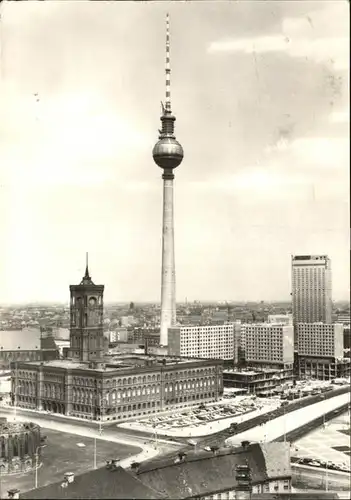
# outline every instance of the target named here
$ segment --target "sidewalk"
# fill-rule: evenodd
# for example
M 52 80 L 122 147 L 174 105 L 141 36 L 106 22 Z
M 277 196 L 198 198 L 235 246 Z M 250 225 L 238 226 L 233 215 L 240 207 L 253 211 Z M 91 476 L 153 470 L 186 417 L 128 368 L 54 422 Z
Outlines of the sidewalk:
M 329 399 L 318 402 L 306 407 L 298 409 L 292 412 L 274 419 L 262 425 L 243 432 L 232 437 L 227 440 L 230 445 L 235 444 L 239 444 L 245 440 L 253 442 L 268 442 L 273 441 L 279 437 L 303 426 L 320 416 L 333 410 L 339 408 L 345 404 L 350 402 L 350 393 L 345 393 Z

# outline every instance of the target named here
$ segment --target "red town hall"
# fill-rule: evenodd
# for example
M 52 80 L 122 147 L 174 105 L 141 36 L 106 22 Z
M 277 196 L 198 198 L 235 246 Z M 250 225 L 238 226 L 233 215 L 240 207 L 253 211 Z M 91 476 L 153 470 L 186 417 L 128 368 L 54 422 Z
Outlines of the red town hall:
M 222 362 L 217 360 L 198 360 L 167 356 L 127 355 L 117 355 L 113 357 L 105 355 L 105 344 L 103 332 L 103 301 L 104 285 L 94 285 L 87 266 L 85 274 L 80 284 L 70 286 L 70 347 L 67 358 L 61 360 L 22 362 L 12 364 L 12 402 L 19 407 L 48 411 L 93 420 L 121 420 L 141 415 L 218 400 L 223 392 Z

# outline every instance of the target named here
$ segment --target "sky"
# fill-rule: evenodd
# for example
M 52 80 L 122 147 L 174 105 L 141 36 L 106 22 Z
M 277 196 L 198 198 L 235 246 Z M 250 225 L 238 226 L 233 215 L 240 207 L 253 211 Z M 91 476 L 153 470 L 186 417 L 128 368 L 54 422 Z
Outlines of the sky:
M 175 173 L 175 241 L 177 300 L 290 300 L 292 254 L 327 254 L 332 259 L 334 300 L 349 298 L 349 4 L 345 1 L 137 2 L 1 2 L 0 198 L 1 220 L 0 270 L 0 304 L 33 301 L 68 301 L 70 284 L 78 284 L 84 273 L 86 251 L 94 283 L 105 284 L 105 301 L 160 301 L 161 273 L 162 171 L 153 162 L 152 149 L 158 138 L 160 102 L 164 98 L 165 16 L 169 11 L 171 27 L 172 107 L 176 118 L 176 134 L 184 149 L 184 160 Z

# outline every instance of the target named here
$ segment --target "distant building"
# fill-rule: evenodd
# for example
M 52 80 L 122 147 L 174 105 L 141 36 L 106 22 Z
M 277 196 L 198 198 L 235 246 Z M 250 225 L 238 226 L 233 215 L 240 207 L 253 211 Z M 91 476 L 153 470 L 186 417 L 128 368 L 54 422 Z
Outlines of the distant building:
M 152 347 L 161 345 L 160 344 L 160 332 L 152 332 L 148 333 L 145 333 L 144 337 L 145 353 L 147 353 L 149 348 Z
M 224 325 L 196 326 L 179 326 L 169 328 L 168 337 L 168 351 L 170 355 L 209 359 L 234 360 L 237 347 L 235 344 L 235 328 L 240 328 L 240 324 L 233 323 L 229 323 Z
M 321 322 L 329 324 L 332 322 L 332 285 L 331 262 L 328 256 L 324 255 L 301 255 L 297 256 L 292 256 L 292 297 L 293 319 L 294 325 L 301 323 L 310 323 Z M 297 332 L 295 332 L 295 349 L 297 349 Z
M 277 323 L 287 325 L 292 325 L 293 323 L 293 319 L 292 314 L 271 314 L 267 316 L 269 317 L 268 318 L 267 322 L 270 323 Z
M 41 333 L 39 329 L 35 328 L 25 328 L 21 330 L 0 331 L 0 369 L 9 368 L 11 363 L 23 361 L 28 361 L 58 359 L 58 351 L 53 340 L 48 338 L 41 338 Z
M 5 370 L 0 373 L 0 396 L 3 395 L 7 395 L 10 393 L 11 389 L 11 372 L 9 371 L 5 371 Z
M 337 315 L 336 320 L 337 323 L 340 323 L 347 327 L 350 327 L 350 314 L 348 314 L 342 313 Z
M 128 342 L 128 332 L 127 328 L 123 328 L 121 327 L 109 332 L 109 342 L 111 343 L 124 342 Z
M 350 374 L 350 359 L 344 358 L 344 329 L 342 324 L 304 323 L 300 323 L 296 325 L 298 336 L 298 343 L 297 370 L 299 378 L 315 378 L 323 380 L 328 380 L 341 377 L 348 377 Z
M 123 327 L 127 327 L 135 325 L 136 321 L 133 315 L 129 315 L 127 316 L 123 316 L 120 318 L 121 326 Z
M 229 319 L 228 313 L 228 309 L 224 309 L 226 310 L 222 310 L 214 311 L 210 320 L 212 326 L 213 325 L 223 325 L 228 322 L 228 317 Z
M 145 332 L 144 329 L 138 328 L 128 328 L 128 334 L 127 332 L 128 339 L 128 343 L 135 344 L 144 344 L 144 336 Z

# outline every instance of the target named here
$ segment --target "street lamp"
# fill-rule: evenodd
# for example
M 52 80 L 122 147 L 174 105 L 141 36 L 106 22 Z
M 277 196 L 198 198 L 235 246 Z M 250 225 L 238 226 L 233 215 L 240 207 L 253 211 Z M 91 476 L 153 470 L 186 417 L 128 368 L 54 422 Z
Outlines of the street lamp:
M 0 500 L 1 500 L 2 496 L 2 469 L 5 469 L 5 465 L 4 464 L 0 464 Z
M 328 489 L 328 462 L 326 462 L 325 473 L 325 490 L 327 493 Z
M 284 412 L 283 410 L 283 418 L 284 434 L 284 443 L 286 443 L 286 417 L 285 404 L 283 407 Z
M 97 467 L 96 460 L 96 452 L 97 452 L 96 448 L 97 442 L 96 443 L 95 428 L 94 431 L 94 469 L 98 468 Z M 94 420 L 93 409 L 94 402 L 92 402 L 91 405 L 91 418 L 92 422 Z
M 14 390 L 14 420 L 16 420 L 17 414 L 17 393 L 19 388 L 23 388 L 25 386 L 23 385 L 17 385 L 16 383 Z
M 46 447 L 48 445 L 44 444 L 43 444 L 36 447 L 35 456 L 35 489 L 37 489 L 38 485 L 38 450 Z
M 95 433 L 95 429 L 94 431 L 94 469 L 97 469 L 97 439 Z M 102 426 L 101 417 L 102 419 L 101 411 L 100 412 L 99 429 L 99 433 L 100 437 L 102 433 Z M 91 407 L 91 419 L 93 422 L 93 406 L 94 402 L 92 402 Z M 100 400 L 100 408 L 103 407 L 103 400 Z
M 153 424 L 154 431 L 155 441 L 155 449 L 157 450 L 158 441 L 158 437 L 156 424 Z

